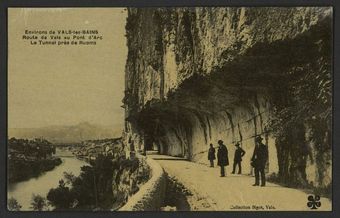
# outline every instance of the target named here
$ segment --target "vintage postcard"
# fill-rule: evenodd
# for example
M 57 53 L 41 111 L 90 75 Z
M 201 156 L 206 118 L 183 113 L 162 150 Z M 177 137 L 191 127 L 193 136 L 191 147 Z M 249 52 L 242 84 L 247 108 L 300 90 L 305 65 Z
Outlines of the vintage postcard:
M 279 211 L 332 211 L 332 119 L 333 7 L 231 7 L 75 8 L 17 8 L 8 8 L 8 77 L 7 208 L 11 211 L 252 211 L 260 212 Z

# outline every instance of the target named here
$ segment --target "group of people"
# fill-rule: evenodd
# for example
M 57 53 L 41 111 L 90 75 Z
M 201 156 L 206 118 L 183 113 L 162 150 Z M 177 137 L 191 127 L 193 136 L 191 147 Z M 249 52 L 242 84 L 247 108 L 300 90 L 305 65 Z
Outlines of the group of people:
M 261 186 L 265 186 L 266 181 L 265 178 L 265 166 L 268 160 L 268 147 L 262 143 L 263 139 L 261 136 L 255 136 L 255 146 L 252 158 L 251 159 L 251 165 L 254 169 L 255 175 L 255 183 L 253 186 L 260 186 L 260 178 L 261 180 Z M 220 171 L 221 177 L 226 177 L 225 167 L 229 165 L 228 150 L 221 139 L 218 142 L 217 161 L 217 165 L 220 166 Z M 234 155 L 233 169 L 232 174 L 235 174 L 236 170 L 236 167 L 238 167 L 238 174 L 242 174 L 242 164 L 241 166 L 242 158 L 246 152 L 241 148 L 238 142 L 235 145 L 236 149 Z M 214 167 L 214 161 L 216 158 L 214 145 L 210 143 L 210 147 L 208 153 L 208 159 L 210 162 L 210 167 Z

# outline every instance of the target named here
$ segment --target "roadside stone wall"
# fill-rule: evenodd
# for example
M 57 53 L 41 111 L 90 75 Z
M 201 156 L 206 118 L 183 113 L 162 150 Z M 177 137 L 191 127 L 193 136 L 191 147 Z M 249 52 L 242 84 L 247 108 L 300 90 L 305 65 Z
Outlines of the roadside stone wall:
M 145 184 L 140 187 L 139 191 L 129 198 L 127 202 L 124 206 L 119 209 L 119 211 L 155 211 L 160 210 L 164 200 L 166 188 L 166 176 L 161 166 L 157 162 L 150 158 L 138 155 L 137 154 L 137 158 L 145 159 L 146 163 L 150 166 L 150 173 L 151 175 L 149 180 Z

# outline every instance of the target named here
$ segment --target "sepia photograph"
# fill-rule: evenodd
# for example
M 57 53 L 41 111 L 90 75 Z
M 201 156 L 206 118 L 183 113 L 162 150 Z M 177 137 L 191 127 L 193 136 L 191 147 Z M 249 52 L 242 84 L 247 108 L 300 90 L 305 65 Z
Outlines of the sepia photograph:
M 33 8 L 8 7 L 8 66 L 7 193 L 7 210 L 12 211 L 224 211 L 266 212 L 277 211 L 332 211 L 333 61 L 333 7 L 298 7 L 78 7 Z

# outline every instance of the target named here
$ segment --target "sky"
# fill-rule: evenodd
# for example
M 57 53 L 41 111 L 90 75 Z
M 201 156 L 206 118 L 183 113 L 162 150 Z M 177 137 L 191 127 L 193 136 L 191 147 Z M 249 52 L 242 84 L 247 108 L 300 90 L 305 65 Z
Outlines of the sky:
M 8 14 L 9 49 L 8 54 L 8 128 L 34 128 L 55 125 L 74 125 L 84 121 L 102 125 L 123 125 L 124 110 L 121 106 L 124 93 L 124 73 L 127 51 L 125 33 L 125 24 L 127 13 L 123 8 L 98 8 L 34 9 L 10 8 Z M 41 46 L 32 46 L 29 42 L 22 39 L 25 30 L 61 30 L 97 30 L 104 38 L 94 46 L 87 45 L 71 46 L 55 46 L 51 45 Z

